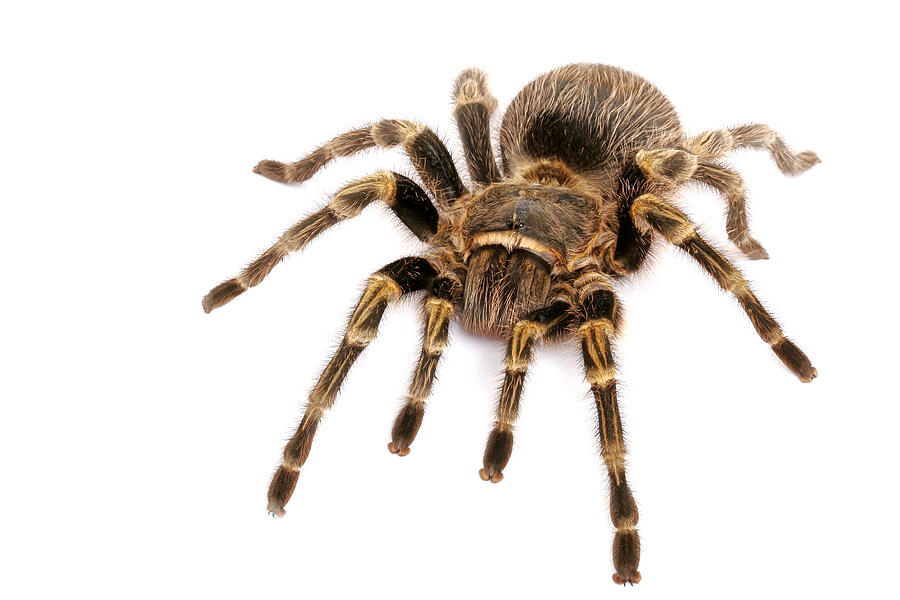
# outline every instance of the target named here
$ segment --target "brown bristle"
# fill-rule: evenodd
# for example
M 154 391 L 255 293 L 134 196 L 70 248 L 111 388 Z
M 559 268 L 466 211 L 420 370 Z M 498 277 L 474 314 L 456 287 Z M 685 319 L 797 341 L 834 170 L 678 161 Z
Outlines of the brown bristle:
M 214 309 L 227 303 L 244 292 L 245 290 L 236 279 L 231 279 L 220 284 L 211 290 L 202 300 L 202 305 L 205 312 L 209 313 Z
M 293 493 L 299 478 L 299 472 L 296 470 L 290 470 L 281 465 L 278 469 L 272 479 L 268 493 L 268 504 L 267 509 L 270 515 L 277 517 L 283 517 L 285 513 L 284 507 L 291 497 Z
M 817 376 L 817 371 L 803 351 L 792 342 L 786 338 L 772 345 L 772 349 L 789 369 L 795 373 L 803 382 L 809 382 Z

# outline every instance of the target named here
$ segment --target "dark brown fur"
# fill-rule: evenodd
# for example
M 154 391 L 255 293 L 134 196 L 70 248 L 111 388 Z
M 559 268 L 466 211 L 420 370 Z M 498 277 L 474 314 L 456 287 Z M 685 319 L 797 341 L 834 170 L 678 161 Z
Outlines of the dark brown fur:
M 616 532 L 613 544 L 614 582 L 639 583 L 640 542 L 637 507 L 627 481 L 624 437 L 618 402 L 613 346 L 622 316 L 613 288 L 616 280 L 642 268 L 655 236 L 684 250 L 726 291 L 734 295 L 763 340 L 803 382 L 817 375 L 806 355 L 787 338 L 736 267 L 702 237 L 688 218 L 671 203 L 681 185 L 694 180 L 716 189 L 728 202 L 727 229 L 729 238 L 750 258 L 767 258 L 765 251 L 748 233 L 743 181 L 736 173 L 713 162 L 734 149 L 745 147 L 767 149 L 783 173 L 798 174 L 819 161 L 813 152 L 792 153 L 778 135 L 765 125 L 747 125 L 685 138 L 675 110 L 659 89 L 635 74 L 606 65 L 574 64 L 546 73 L 525 86 L 505 112 L 499 134 L 502 172 L 492 150 L 490 124 L 497 102 L 489 92 L 484 74 L 474 68 L 462 72 L 454 86 L 455 115 L 473 188 L 465 188 L 447 149 L 431 129 L 411 121 L 389 119 L 340 135 L 295 163 L 261 161 L 255 171 L 286 184 L 304 181 L 335 158 L 376 147 L 402 146 L 427 190 L 401 175 L 384 171 L 343 187 L 326 207 L 299 222 L 237 277 L 216 286 L 202 301 L 207 313 L 261 282 L 279 262 L 333 224 L 356 215 L 377 200 L 384 201 L 413 233 L 430 246 L 425 255 L 397 260 L 373 275 L 349 321 L 343 340 L 311 392 L 302 421 L 289 443 L 269 489 L 269 512 L 281 517 L 307 458 L 320 417 L 332 405 L 349 368 L 375 336 L 386 306 L 401 295 L 424 290 L 422 348 L 405 403 L 396 417 L 388 449 L 397 455 L 407 455 L 420 427 L 452 319 L 476 333 L 506 338 L 505 375 L 479 475 L 487 481 L 500 482 L 513 449 L 513 430 L 532 352 L 541 339 L 571 334 L 581 342 L 585 376 L 594 395 L 601 452 L 610 480 L 610 513 Z

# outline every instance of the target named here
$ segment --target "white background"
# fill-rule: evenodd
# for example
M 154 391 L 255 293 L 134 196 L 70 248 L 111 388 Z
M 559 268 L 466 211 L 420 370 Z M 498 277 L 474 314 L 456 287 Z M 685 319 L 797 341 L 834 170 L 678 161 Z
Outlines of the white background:
M 340 3 L 18 3 L 0 15 L 3 84 L 0 141 L 3 270 L 0 540 L 0 593 L 7 598 L 434 598 L 761 597 L 887 597 L 896 594 L 898 395 L 890 373 L 896 370 L 896 165 L 895 20 L 864 1 L 839 10 L 822 3 L 555 3 L 494 7 L 485 2 L 344 5 Z M 622 410 L 630 444 L 630 479 L 641 509 L 643 583 L 624 591 L 612 583 L 606 475 L 595 448 L 593 407 L 574 347 L 541 348 L 529 377 L 512 459 L 499 486 L 477 477 L 499 380 L 502 347 L 453 328 L 426 419 L 409 457 L 392 457 L 385 447 L 417 353 L 419 328 L 415 302 L 392 308 L 321 428 L 285 520 L 266 517 L 267 482 L 309 390 L 337 340 L 366 275 L 393 259 L 421 250 L 379 207 L 333 229 L 277 268 L 263 284 L 208 316 L 199 301 L 345 182 L 380 168 L 412 171 L 400 152 L 373 152 L 332 165 L 301 187 L 282 186 L 250 172 L 259 158 L 294 160 L 341 131 L 385 116 L 419 120 L 432 126 L 460 157 L 450 103 L 451 82 L 468 65 L 484 68 L 502 108 L 533 76 L 559 65 L 580 61 L 610 63 L 643 74 L 669 96 L 689 133 L 755 121 L 773 125 L 795 150 L 814 149 L 824 161 L 799 178 L 783 177 L 765 153 L 736 153 L 732 161 L 748 182 L 753 231 L 773 259 L 752 264 L 729 250 L 788 333 L 807 351 L 821 374 L 812 384 L 800 384 L 761 343 L 740 308 L 686 257 L 660 246 L 653 268 L 620 291 L 628 321 L 619 348 Z M 682 204 L 726 250 L 721 201 L 711 192 L 689 189 Z

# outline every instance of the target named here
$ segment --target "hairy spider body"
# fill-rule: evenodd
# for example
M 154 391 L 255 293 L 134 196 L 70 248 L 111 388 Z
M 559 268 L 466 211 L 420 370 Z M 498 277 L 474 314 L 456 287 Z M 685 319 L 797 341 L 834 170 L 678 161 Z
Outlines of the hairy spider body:
M 636 75 L 610 66 L 578 64 L 557 69 L 530 82 L 511 102 L 500 127 L 501 171 L 491 148 L 490 118 L 498 103 L 487 90 L 484 74 L 472 68 L 462 73 L 454 84 L 455 114 L 474 190 L 465 187 L 445 146 L 429 128 L 409 121 L 389 119 L 340 135 L 293 164 L 262 160 L 254 170 L 272 179 L 288 183 L 303 182 L 331 160 L 369 148 L 402 146 L 427 190 L 405 176 L 384 171 L 347 184 L 323 207 L 287 230 L 275 244 L 235 277 L 215 287 L 202 301 L 207 313 L 259 283 L 288 253 L 302 249 L 317 234 L 380 200 L 386 203 L 402 223 L 430 247 L 425 255 L 397 259 L 372 275 L 348 323 L 344 337 L 311 393 L 301 422 L 287 446 L 269 489 L 269 512 L 280 517 L 296 485 L 322 414 L 332 405 L 349 368 L 375 336 L 386 306 L 401 295 L 424 291 L 422 347 L 405 402 L 395 420 L 388 449 L 406 456 L 418 431 L 453 318 L 474 333 L 502 337 L 507 343 L 504 379 L 480 474 L 485 481 L 499 482 L 511 454 L 520 397 L 534 346 L 541 338 L 573 336 L 581 343 L 585 374 L 596 403 L 601 453 L 610 479 L 610 511 L 616 533 L 613 544 L 614 582 L 638 583 L 640 551 L 637 508 L 626 479 L 624 442 L 618 406 L 612 346 L 621 318 L 614 283 L 642 266 L 655 236 L 684 250 L 738 301 L 762 339 L 803 382 L 815 378 L 816 370 L 755 296 L 741 273 L 699 234 L 687 216 L 670 203 L 681 185 L 693 179 L 716 190 L 727 200 L 727 235 L 750 258 L 768 258 L 764 249 L 748 232 L 742 179 L 738 174 L 714 161 L 735 148 L 750 147 L 768 149 L 783 173 L 800 173 L 819 161 L 814 152 L 791 153 L 774 131 L 763 125 L 749 125 L 685 138 L 674 108 L 654 86 Z

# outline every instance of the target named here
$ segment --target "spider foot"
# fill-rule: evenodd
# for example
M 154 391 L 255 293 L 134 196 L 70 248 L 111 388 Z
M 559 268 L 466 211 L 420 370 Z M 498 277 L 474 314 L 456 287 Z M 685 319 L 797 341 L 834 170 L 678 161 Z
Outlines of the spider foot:
M 817 375 L 817 371 L 803 351 L 787 338 L 783 338 L 772 345 L 772 349 L 788 368 L 794 372 L 799 377 L 802 382 L 811 382 Z
M 220 284 L 214 288 L 203 298 L 202 303 L 204 311 L 208 314 L 214 309 L 219 307 L 229 302 L 236 297 L 244 292 L 245 288 L 235 279 L 231 279 Z
M 284 516 L 286 512 L 284 508 L 291 496 L 296 486 L 299 476 L 299 471 L 288 469 L 281 465 L 274 475 L 268 493 L 268 500 L 267 511 L 270 516 L 280 518 Z
M 774 152 L 777 165 L 782 172 L 788 175 L 797 175 L 804 172 L 814 166 L 822 161 L 815 152 L 809 151 L 805 151 L 795 154 L 790 153 L 783 146 Z
M 495 429 L 490 434 L 487 443 L 483 459 L 484 468 L 479 471 L 482 480 L 497 483 L 503 479 L 503 470 L 507 464 L 511 455 L 513 440 L 512 430 L 506 429 Z
M 486 481 L 490 481 L 493 483 L 497 483 L 503 480 L 503 473 L 493 468 L 489 470 L 485 468 L 479 469 L 479 474 L 482 480 Z
M 627 583 L 633 584 L 641 582 L 641 575 L 637 569 L 640 558 L 640 541 L 638 533 L 635 529 L 620 529 L 616 533 L 613 544 L 613 560 L 616 571 L 612 578 L 615 583 L 623 585 Z
M 408 445 L 401 442 L 398 443 L 393 441 L 387 444 L 388 450 L 393 454 L 400 456 L 407 456 L 411 450 Z
M 254 167 L 253 171 L 275 181 L 284 182 L 286 181 L 286 165 L 277 161 L 267 160 L 262 160 Z
M 753 260 L 762 260 L 769 259 L 769 255 L 765 248 L 755 239 L 748 234 L 744 234 L 740 239 L 736 239 L 735 243 L 745 256 Z
M 389 452 L 402 456 L 407 456 L 410 452 L 410 446 L 414 440 L 423 420 L 425 407 L 424 402 L 414 400 L 410 398 L 399 412 L 396 418 L 391 432 L 392 440 L 388 445 Z
M 613 581 L 617 584 L 625 585 L 626 584 L 630 584 L 632 585 L 641 581 L 641 576 L 639 572 L 635 572 L 630 575 L 623 575 L 619 573 L 615 573 L 612 577 Z

